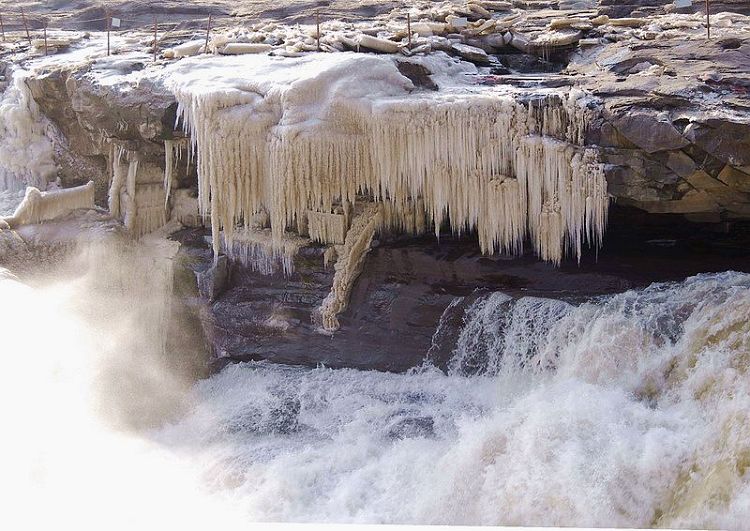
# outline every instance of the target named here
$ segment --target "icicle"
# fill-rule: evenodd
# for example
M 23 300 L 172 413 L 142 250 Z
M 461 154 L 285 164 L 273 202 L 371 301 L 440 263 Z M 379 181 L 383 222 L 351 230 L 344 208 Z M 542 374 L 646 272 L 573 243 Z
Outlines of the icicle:
M 113 147 L 111 163 L 111 173 L 112 177 L 108 195 L 108 205 L 110 213 L 113 217 L 118 218 L 122 215 L 122 210 L 120 200 L 122 189 L 126 182 L 128 171 L 128 165 L 122 162 L 125 157 L 127 151 L 120 145 Z
M 344 214 L 333 214 L 320 212 L 308 211 L 308 232 L 311 240 L 322 243 L 337 244 L 343 244 L 347 228 Z
M 289 234 L 285 235 L 279 242 L 274 239 L 269 229 L 245 229 L 236 231 L 231 241 L 224 240 L 224 251 L 233 260 L 238 261 L 246 267 L 263 275 L 274 275 L 281 270 L 286 277 L 290 277 L 294 271 L 294 259 L 300 248 L 308 244 L 310 240 Z
M 164 206 L 165 190 L 158 184 L 141 184 L 136 187 L 134 199 L 135 209 L 135 220 L 133 228 L 133 235 L 138 238 L 154 231 L 166 224 L 167 221 Z
M 164 182 L 165 198 L 164 209 L 167 210 L 174 178 L 174 174 L 177 164 L 182 158 L 182 151 L 185 143 L 185 139 L 180 139 L 176 140 L 164 140 L 165 154 L 165 165 Z

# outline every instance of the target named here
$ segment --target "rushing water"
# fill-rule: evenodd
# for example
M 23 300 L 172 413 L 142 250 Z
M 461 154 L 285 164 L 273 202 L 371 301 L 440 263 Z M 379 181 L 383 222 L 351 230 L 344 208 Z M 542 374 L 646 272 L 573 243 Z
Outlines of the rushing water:
M 264 363 L 235 364 L 193 386 L 187 393 L 186 409 L 161 427 L 135 433 L 112 428 L 83 392 L 101 377 L 100 366 L 79 353 L 96 351 L 81 339 L 101 345 L 101 334 L 89 334 L 90 321 L 78 318 L 69 303 L 78 288 L 30 289 L 11 279 L 0 280 L 3 302 L 38 312 L 37 330 L 48 330 L 47 337 L 27 341 L 23 350 L 10 349 L 35 369 L 11 366 L 18 384 L 11 389 L 35 398 L 29 404 L 15 400 L 11 420 L 29 429 L 18 443 L 36 464 L 25 486 L 38 499 L 55 498 L 64 518 L 68 499 L 88 499 L 104 512 L 122 510 L 115 496 L 128 496 L 128 514 L 148 513 L 151 524 L 174 509 L 194 523 L 202 517 L 213 523 L 218 516 L 252 520 L 603 526 L 744 527 L 750 519 L 750 375 L 750 274 L 728 273 L 695 276 L 680 283 L 659 284 L 577 305 L 542 298 L 513 299 L 499 292 L 483 296 L 467 308 L 447 375 L 428 364 L 407 374 L 283 366 Z M 10 320 L 19 329 L 4 341 L 23 341 L 23 319 Z M 62 360 L 41 349 L 56 349 L 79 354 Z M 44 364 L 56 369 L 40 386 Z

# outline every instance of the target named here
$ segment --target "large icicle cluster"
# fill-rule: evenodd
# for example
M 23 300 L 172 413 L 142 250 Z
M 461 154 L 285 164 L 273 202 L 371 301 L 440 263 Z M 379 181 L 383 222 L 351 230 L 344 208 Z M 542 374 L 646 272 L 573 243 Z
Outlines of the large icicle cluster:
M 595 151 L 581 147 L 588 113 L 581 92 L 544 93 L 524 103 L 518 93 L 464 86 L 434 93 L 408 93 L 414 86 L 399 73 L 392 58 L 338 53 L 275 63 L 273 58 L 245 58 L 243 77 L 235 78 L 237 69 L 207 84 L 189 75 L 174 76 L 171 84 L 179 103 L 179 111 L 197 152 L 200 212 L 211 217 L 217 252 L 220 229 L 231 243 L 235 228 L 257 212 L 268 211 L 274 240 L 279 241 L 288 228 L 309 232 L 316 240 L 336 242 L 343 236 L 323 217 L 342 207 L 346 213 L 362 194 L 385 205 L 390 219 L 397 212 L 407 212 L 419 203 L 438 234 L 444 222 L 456 233 L 477 231 L 483 253 L 519 253 L 527 237 L 541 258 L 558 264 L 566 252 L 580 258 L 582 243 L 599 244 L 605 226 L 608 199 L 604 176 Z M 416 232 L 425 230 L 419 218 L 403 216 L 405 230 Z

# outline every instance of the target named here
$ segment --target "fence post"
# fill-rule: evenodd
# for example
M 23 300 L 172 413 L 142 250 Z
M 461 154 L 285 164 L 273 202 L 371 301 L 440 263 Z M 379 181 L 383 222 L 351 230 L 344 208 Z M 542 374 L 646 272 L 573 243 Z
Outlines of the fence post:
M 316 30 L 317 46 L 317 51 L 319 52 L 321 51 L 320 38 L 320 13 L 318 9 L 316 12 L 316 24 L 317 32 Z
M 412 47 L 412 35 L 411 28 L 410 13 L 407 13 L 407 22 L 408 42 L 408 48 L 411 49 Z
M 111 22 L 111 15 L 108 9 L 106 12 L 106 21 L 107 27 L 106 25 L 107 33 L 107 56 L 110 56 L 110 49 L 111 51 L 110 44 Z
M 157 19 L 156 15 L 153 16 L 154 28 L 154 32 L 153 53 L 153 59 L 155 63 L 157 59 Z
M 44 46 L 45 56 L 48 56 L 48 50 L 47 31 L 47 27 L 48 23 L 47 18 L 43 19 L 43 26 Z
M 208 53 L 208 49 L 210 33 L 211 29 L 212 18 L 212 14 L 210 13 L 209 13 L 207 29 L 204 49 L 204 53 Z
M 32 41 L 30 35 L 28 24 L 25 14 L 25 12 L 23 8 L 21 8 L 21 13 L 23 22 L 28 42 L 29 40 L 29 44 L 31 47 Z
M 2 41 L 5 42 L 6 42 L 6 38 L 5 34 L 3 21 L 1 12 L 0 15 L 0 32 L 2 35 Z
M 709 0 L 705 0 L 706 18 L 707 35 L 707 39 L 710 39 L 710 4 Z

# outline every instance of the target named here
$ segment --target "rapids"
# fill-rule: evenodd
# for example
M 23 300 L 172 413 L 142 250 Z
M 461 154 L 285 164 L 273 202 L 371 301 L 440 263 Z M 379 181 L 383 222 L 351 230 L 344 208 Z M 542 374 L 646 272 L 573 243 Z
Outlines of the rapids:
M 170 522 L 176 511 L 185 522 L 278 521 L 742 528 L 750 517 L 750 377 L 750 274 L 739 273 L 706 274 L 574 304 L 548 299 L 488 293 L 467 307 L 447 374 L 432 365 L 428 356 L 422 366 L 404 374 L 276 365 L 265 362 L 236 364 L 187 387 L 142 351 L 163 352 L 157 326 L 140 338 L 134 324 L 146 318 L 163 319 L 164 303 L 136 304 L 147 292 L 156 298 L 158 280 L 129 300 L 126 283 L 101 283 L 102 274 L 92 269 L 74 280 L 48 285 L 25 285 L 7 274 L 0 276 L 0 293 L 5 315 L 1 334 L 7 365 L 3 380 L 7 470 L 18 492 L 51 508 L 57 520 L 104 522 L 117 510 L 131 524 Z M 138 264 L 106 270 L 106 275 L 138 275 Z M 145 425 L 133 426 L 120 421 L 127 416 L 149 417 Z M 180 407 L 163 408 L 170 400 Z

